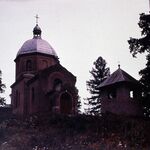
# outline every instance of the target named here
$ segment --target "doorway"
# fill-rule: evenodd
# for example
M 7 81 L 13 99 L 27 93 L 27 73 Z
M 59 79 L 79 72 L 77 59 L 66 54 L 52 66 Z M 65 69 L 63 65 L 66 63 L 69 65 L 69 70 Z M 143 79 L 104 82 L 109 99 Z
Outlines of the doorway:
M 65 114 L 71 114 L 72 112 L 72 98 L 70 94 L 66 92 L 64 93 L 60 96 L 60 113 Z

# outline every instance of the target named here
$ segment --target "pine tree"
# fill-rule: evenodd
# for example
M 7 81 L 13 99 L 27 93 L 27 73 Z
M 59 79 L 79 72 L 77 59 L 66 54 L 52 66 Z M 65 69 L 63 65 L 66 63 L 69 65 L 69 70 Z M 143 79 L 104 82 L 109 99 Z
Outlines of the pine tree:
M 146 67 L 138 73 L 142 76 L 141 77 L 140 82 L 144 85 L 143 90 L 143 95 L 142 93 L 143 97 L 143 104 L 142 102 L 144 109 L 144 114 L 146 117 L 150 117 L 150 54 L 148 54 L 146 58 L 147 60 Z
M 85 99 L 86 101 L 86 105 L 88 105 L 88 109 L 87 107 L 86 112 L 88 114 L 96 115 L 100 115 L 101 113 L 101 91 L 99 87 L 99 86 L 110 74 L 110 70 L 107 66 L 106 68 L 106 62 L 102 57 L 98 57 L 98 58 L 94 63 L 93 62 L 94 66 L 90 72 L 90 73 L 92 77 L 92 79 L 90 79 L 90 80 L 86 82 L 87 86 L 87 89 L 91 95 L 91 97 Z
M 130 51 L 132 53 L 133 57 L 137 57 L 135 56 L 139 53 L 146 53 L 146 61 L 147 59 L 146 67 L 140 71 L 139 72 L 141 79 L 139 80 L 143 86 L 143 103 L 145 111 L 145 115 L 150 117 L 150 14 L 146 14 L 142 13 L 140 16 L 139 20 L 140 20 L 138 24 L 141 29 L 142 29 L 141 34 L 142 37 L 138 39 L 136 38 L 130 38 L 129 42 L 128 40 Z
M 143 53 L 146 52 L 150 53 L 150 14 L 145 14 L 144 13 L 140 14 L 140 16 L 139 20 L 140 20 L 138 24 L 141 29 L 142 29 L 141 34 L 142 37 L 138 39 L 136 38 L 130 38 L 130 40 L 128 40 L 130 52 L 132 53 L 133 57 L 137 57 L 135 56 L 139 53 Z
M 5 84 L 2 83 L 2 76 L 1 78 L 2 74 L 1 69 L 0 71 L 0 93 L 4 93 L 5 90 L 4 89 L 6 88 Z M 0 106 L 2 106 L 6 104 L 6 103 L 5 100 L 6 102 L 5 98 L 0 96 Z
M 81 112 L 81 105 L 82 107 L 81 103 L 81 99 L 78 93 L 78 89 L 76 87 L 76 91 L 77 101 L 78 99 L 77 104 L 77 114 L 80 114 Z
M 77 104 L 77 113 L 80 114 L 81 112 L 81 105 L 82 107 L 81 102 L 81 98 L 79 96 Z

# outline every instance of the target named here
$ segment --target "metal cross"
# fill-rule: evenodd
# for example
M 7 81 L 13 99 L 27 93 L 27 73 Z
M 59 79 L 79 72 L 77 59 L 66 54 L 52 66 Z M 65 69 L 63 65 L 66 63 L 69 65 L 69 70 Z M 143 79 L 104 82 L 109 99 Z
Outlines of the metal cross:
M 118 68 L 120 68 L 120 61 L 118 61 Z
M 39 18 L 37 13 L 35 17 L 36 19 L 36 24 L 38 24 L 38 20 Z

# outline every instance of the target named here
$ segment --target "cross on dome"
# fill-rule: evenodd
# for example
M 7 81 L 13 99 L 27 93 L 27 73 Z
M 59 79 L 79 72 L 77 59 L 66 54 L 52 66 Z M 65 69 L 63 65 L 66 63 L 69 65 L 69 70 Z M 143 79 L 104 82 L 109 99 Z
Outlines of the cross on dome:
M 37 15 L 35 16 L 36 20 L 36 25 L 33 30 L 33 37 L 36 38 L 41 38 L 41 32 L 42 32 L 40 27 L 38 26 L 38 22 L 39 16 Z
M 36 19 L 36 24 L 38 24 L 38 21 L 39 17 L 37 13 L 35 17 Z

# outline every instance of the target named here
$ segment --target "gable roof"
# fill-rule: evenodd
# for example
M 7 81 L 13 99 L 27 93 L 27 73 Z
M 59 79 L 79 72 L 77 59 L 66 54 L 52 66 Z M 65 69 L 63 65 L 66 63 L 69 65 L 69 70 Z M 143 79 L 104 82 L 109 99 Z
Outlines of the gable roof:
M 123 70 L 119 68 L 114 72 L 104 81 L 100 84 L 100 88 L 103 87 L 115 84 L 122 82 L 126 82 L 130 83 L 139 84 L 139 82 L 134 78 L 126 72 Z
M 28 85 L 29 84 L 33 82 L 38 79 L 41 75 L 46 74 L 50 74 L 54 72 L 63 72 L 67 74 L 69 76 L 74 80 L 75 83 L 76 81 L 76 76 L 75 76 L 64 67 L 60 64 L 58 64 L 60 63 L 56 64 L 44 69 L 44 70 L 39 71 L 33 78 L 28 81 Z
M 76 80 L 76 76 L 75 76 L 69 71 L 59 63 L 55 64 L 57 65 L 53 65 L 41 71 L 41 73 L 46 73 L 59 72 L 63 72 L 67 74 Z

